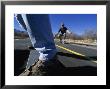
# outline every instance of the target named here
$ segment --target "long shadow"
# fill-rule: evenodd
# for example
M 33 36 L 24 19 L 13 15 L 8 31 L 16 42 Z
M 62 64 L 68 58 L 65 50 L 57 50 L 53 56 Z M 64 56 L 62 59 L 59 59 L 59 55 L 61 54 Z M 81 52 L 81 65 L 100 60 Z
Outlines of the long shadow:
M 55 67 L 53 70 L 53 68 L 50 70 L 46 76 L 97 76 L 97 68 L 92 66 L 83 66 L 79 67 L 81 66 L 77 67 L 66 67 L 62 64 L 61 63 L 58 59 L 56 64 L 55 62 L 56 69 Z
M 57 71 L 59 70 L 55 71 L 55 69 L 53 73 L 52 71 L 50 74 L 47 75 L 52 76 L 97 76 L 97 68 L 95 67 L 88 66 L 84 66 L 82 67 L 69 67 L 65 68 L 67 67 L 60 69 L 62 70 Z
M 58 61 L 60 65 L 60 66 L 59 70 L 57 67 L 57 69 L 53 69 L 55 70 L 48 75 L 55 76 L 97 76 L 97 67 L 89 66 L 80 66 L 79 64 L 79 67 L 65 67 Z M 86 57 L 79 56 L 74 54 L 65 53 L 61 52 L 58 52 L 57 55 L 69 57 L 73 58 L 77 58 L 83 60 L 81 59 L 86 60 L 93 60 L 93 59 Z M 94 58 L 96 59 L 96 57 L 91 57 Z
M 52 69 L 50 70 L 52 71 L 49 71 L 47 76 L 96 76 L 97 74 L 97 68 L 95 67 L 89 66 L 75 67 L 65 67 L 60 61 L 56 59 L 57 61 L 57 63 L 55 63 L 56 68 Z M 24 70 L 23 65 L 24 67 L 26 63 L 29 56 L 30 52 L 29 50 L 14 50 L 14 76 L 19 76 L 19 74 L 21 74 Z M 72 54 L 66 53 L 58 52 L 58 55 L 70 57 L 79 58 L 81 57 Z
M 58 52 L 57 54 L 61 56 L 64 56 L 74 58 L 86 60 L 95 61 L 97 60 L 97 57 L 95 56 L 81 56 L 73 54 L 68 53 Z
M 88 66 L 84 66 L 82 67 L 77 67 L 71 68 L 73 67 L 67 68 L 65 70 L 65 74 L 63 75 L 68 76 L 66 75 L 73 76 L 97 76 L 97 68 L 96 67 Z
M 57 66 L 57 68 L 52 71 L 49 71 L 51 72 L 47 75 L 52 76 L 97 76 L 97 67 L 89 66 L 80 66 L 79 64 L 79 67 L 65 67 L 58 59 L 57 62 L 55 66 Z M 69 57 L 78 58 L 80 57 L 72 54 L 60 52 L 58 52 L 57 55 L 65 56 Z
M 28 57 L 29 57 L 30 51 L 28 50 L 14 50 L 14 75 L 17 76 L 24 71 L 27 61 Z M 24 66 L 24 67 L 23 68 L 23 66 Z

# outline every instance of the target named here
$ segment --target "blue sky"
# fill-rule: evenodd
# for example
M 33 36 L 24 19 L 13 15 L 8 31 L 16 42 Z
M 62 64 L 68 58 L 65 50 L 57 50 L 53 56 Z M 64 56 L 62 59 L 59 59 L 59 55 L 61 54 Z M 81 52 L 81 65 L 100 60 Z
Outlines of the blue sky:
M 59 29 L 62 22 L 65 24 L 65 25 L 70 31 L 80 35 L 84 33 L 85 30 L 95 30 L 96 32 L 97 28 L 97 15 L 95 14 L 49 14 L 50 21 L 51 23 L 52 31 L 53 33 L 57 33 Z M 15 18 L 14 20 L 14 28 L 18 29 L 22 31 L 23 30 L 19 25 L 16 20 Z

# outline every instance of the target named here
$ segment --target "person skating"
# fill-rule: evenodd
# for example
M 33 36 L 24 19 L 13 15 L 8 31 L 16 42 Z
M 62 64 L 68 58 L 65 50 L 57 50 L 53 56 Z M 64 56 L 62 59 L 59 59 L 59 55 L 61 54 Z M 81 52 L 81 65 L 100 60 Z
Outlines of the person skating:
M 60 42 L 60 43 L 64 44 L 65 42 L 67 32 L 69 34 L 71 34 L 71 32 L 66 28 L 68 27 L 65 27 L 64 23 L 61 23 L 61 26 L 58 32 L 55 36 L 55 37 L 58 36 L 59 36 Z

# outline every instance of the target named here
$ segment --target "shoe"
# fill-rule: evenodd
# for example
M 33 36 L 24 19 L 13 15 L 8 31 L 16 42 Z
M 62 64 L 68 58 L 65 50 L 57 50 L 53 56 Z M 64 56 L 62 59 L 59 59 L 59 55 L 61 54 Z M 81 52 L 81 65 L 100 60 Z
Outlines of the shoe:
M 45 76 L 50 75 L 48 76 L 52 75 L 56 75 L 54 74 L 57 73 L 58 70 L 62 68 L 61 65 L 61 64 L 57 59 L 57 53 L 52 59 L 48 61 L 40 60 L 39 60 L 33 64 L 30 68 L 25 70 L 22 74 L 19 75 L 22 76 Z
M 45 70 L 45 63 L 44 65 L 45 61 L 43 60 L 39 60 L 33 65 L 32 66 L 32 72 L 31 76 L 38 76 L 45 75 L 46 71 Z
M 56 63 L 55 62 L 57 58 L 57 53 L 53 58 L 48 61 L 42 60 L 38 60 L 37 63 L 36 61 L 34 65 L 32 65 L 32 72 L 31 76 L 45 76 L 50 75 L 50 71 L 54 71 L 53 68 L 53 67 L 57 65 L 55 65 Z
M 58 58 L 57 53 L 53 58 L 48 61 L 39 60 L 39 61 L 34 64 L 32 68 L 32 72 L 31 76 L 47 76 L 58 75 L 59 71 L 61 71 L 63 67 L 61 63 L 57 60 Z

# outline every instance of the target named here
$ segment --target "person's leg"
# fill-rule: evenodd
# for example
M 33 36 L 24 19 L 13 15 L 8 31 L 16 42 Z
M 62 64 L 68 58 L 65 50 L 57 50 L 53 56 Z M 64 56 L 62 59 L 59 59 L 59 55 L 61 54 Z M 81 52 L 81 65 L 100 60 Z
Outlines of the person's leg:
M 23 14 L 22 17 L 26 25 L 29 36 L 33 45 L 37 51 L 39 51 L 40 54 L 39 59 L 40 60 L 44 60 L 48 61 L 46 60 L 51 60 L 52 58 L 56 53 L 56 49 L 53 36 L 51 29 L 51 27 L 48 15 L 46 14 L 26 14 L 28 15 Z
M 63 45 L 65 41 L 65 34 L 61 34 L 60 41 Z
M 62 43 L 65 44 L 66 34 L 65 32 L 63 35 L 63 38 Z
M 35 63 L 38 65 L 39 65 L 41 61 L 42 62 L 49 61 L 53 59 L 53 58 L 56 54 L 56 49 L 53 36 L 51 29 L 51 27 L 48 15 L 46 14 L 22 14 L 22 20 L 20 19 L 21 20 L 17 19 L 20 21 L 24 21 L 25 25 L 24 26 L 23 22 L 20 22 L 23 27 L 26 26 L 26 29 L 28 33 L 32 43 L 36 50 L 40 53 L 39 60 L 40 62 Z
M 62 36 L 64 35 L 61 34 L 59 35 L 60 43 L 62 43 Z

